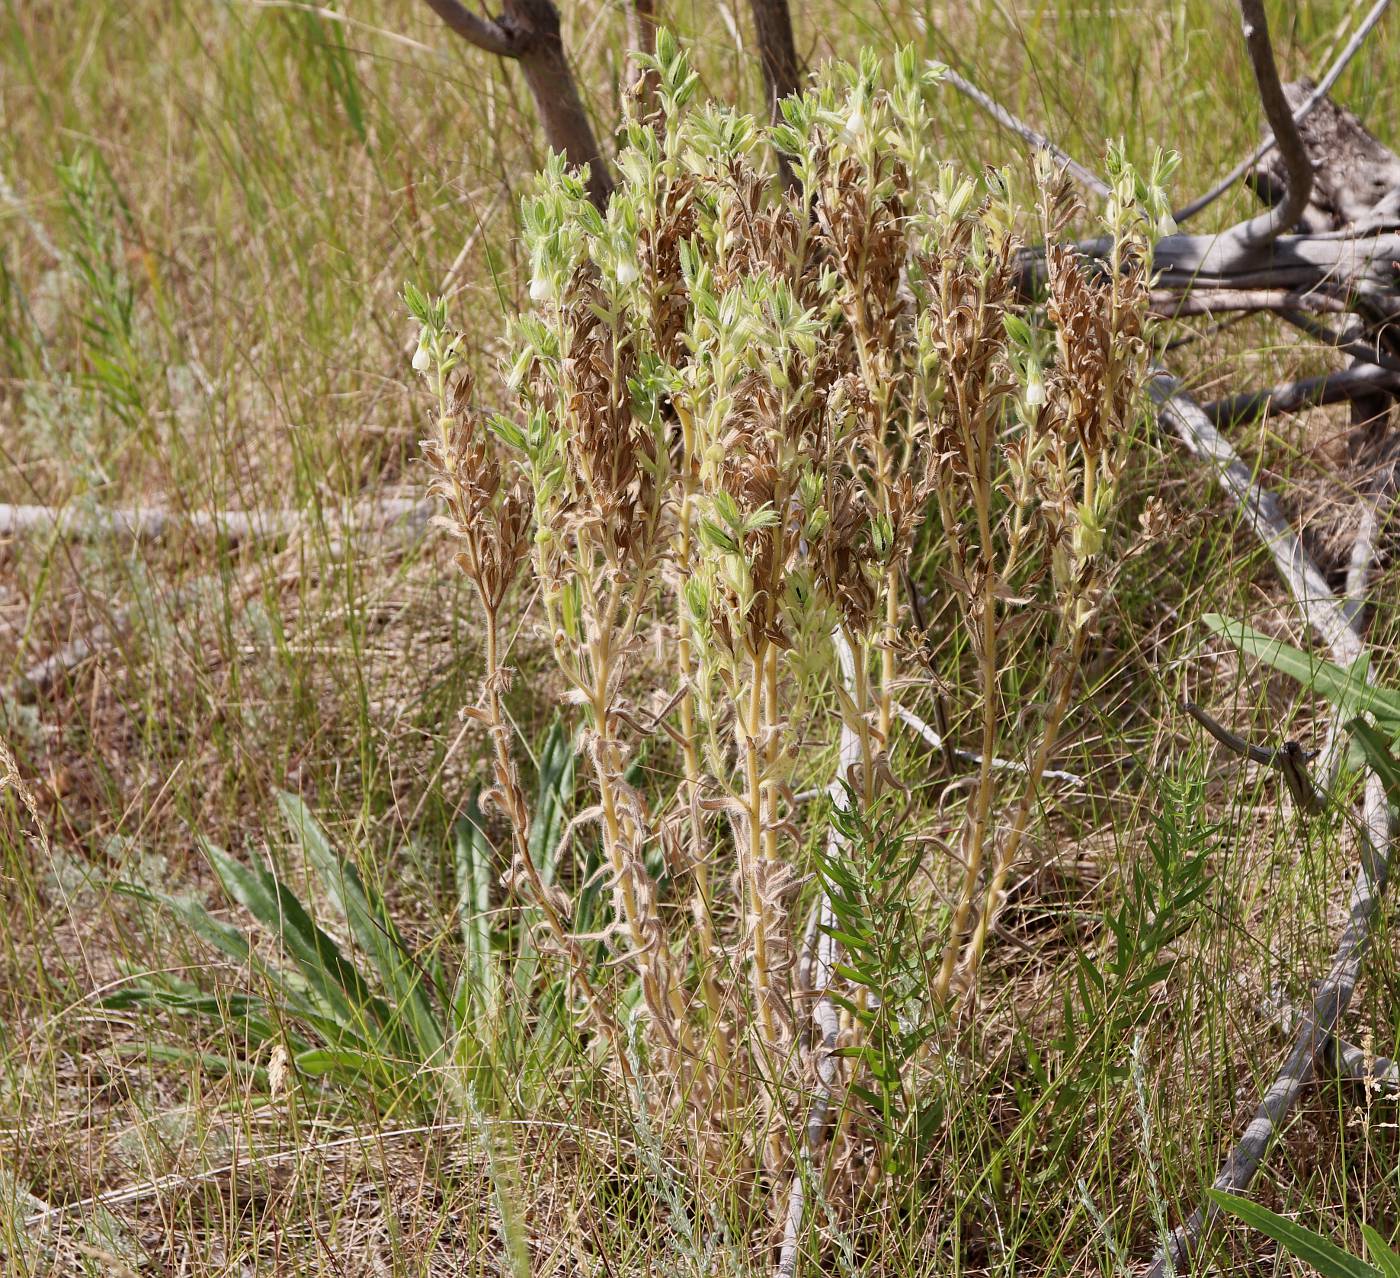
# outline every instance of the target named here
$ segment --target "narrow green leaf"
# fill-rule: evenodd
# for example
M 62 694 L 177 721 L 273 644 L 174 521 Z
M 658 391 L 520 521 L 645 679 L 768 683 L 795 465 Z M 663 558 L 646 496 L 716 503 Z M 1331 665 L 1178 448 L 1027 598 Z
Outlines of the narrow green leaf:
M 1219 1208 L 1266 1234 L 1296 1258 L 1310 1265 L 1326 1278 L 1384 1278 L 1380 1270 L 1345 1251 L 1325 1237 L 1265 1208 L 1252 1200 L 1210 1188 L 1208 1195 Z
M 1367 682 L 1365 668 L 1347 669 L 1312 655 L 1281 640 L 1263 634 L 1242 623 L 1219 614 L 1211 613 L 1203 616 L 1203 623 L 1214 632 L 1229 640 L 1243 652 L 1288 675 L 1350 714 L 1367 711 L 1400 728 L 1400 693 Z
M 1386 1278 L 1400 1278 L 1400 1255 L 1389 1245 L 1381 1234 L 1371 1226 L 1363 1224 L 1361 1230 L 1368 1254 Z
M 574 795 L 577 750 L 573 739 L 557 718 L 551 726 L 539 751 L 539 774 L 533 820 L 528 836 L 530 854 L 546 886 L 553 883 L 558 872 L 557 859 L 566 815 Z
M 461 932 L 466 956 L 463 980 L 476 990 L 485 1006 L 488 1017 L 494 1016 L 498 998 L 497 970 L 492 949 L 489 911 L 491 907 L 491 852 L 482 830 L 480 810 L 474 795 L 463 818 L 454 827 L 454 858 Z
M 348 1029 L 387 1025 L 390 1018 L 388 1008 L 371 991 L 360 972 L 344 956 L 334 941 L 312 921 L 297 897 L 269 871 L 246 867 L 206 840 L 200 842 L 227 892 L 284 945 L 312 988 L 335 1020 Z
M 284 817 L 358 944 L 372 962 L 394 1006 L 386 1027 L 406 1022 L 419 1056 L 425 1061 L 440 1054 L 445 1038 L 427 989 L 427 975 L 395 926 L 382 895 L 366 886 L 354 865 L 338 856 L 321 826 L 298 796 L 279 791 L 277 799 Z
M 1346 726 L 1359 746 L 1367 764 L 1381 781 L 1391 806 L 1400 806 L 1400 762 L 1396 758 L 1388 738 L 1372 725 L 1359 717 L 1350 721 Z

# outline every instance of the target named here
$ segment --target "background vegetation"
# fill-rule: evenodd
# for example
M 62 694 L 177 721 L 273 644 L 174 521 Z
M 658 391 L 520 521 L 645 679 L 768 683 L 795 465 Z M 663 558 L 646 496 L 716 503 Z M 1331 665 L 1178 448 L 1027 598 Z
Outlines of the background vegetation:
M 0 727 L 23 783 L 0 796 L 0 1250 L 13 1273 L 759 1273 L 769 1261 L 746 1183 L 694 1169 L 622 1086 L 585 1077 L 588 1066 L 506 982 L 507 918 L 479 915 L 488 839 L 461 820 L 489 772 L 486 735 L 457 711 L 475 700 L 481 673 L 475 596 L 451 569 L 449 547 L 416 516 L 364 504 L 423 497 L 424 404 L 409 365 L 419 331 L 398 300 L 406 280 L 446 297 L 486 403 L 501 397 L 504 334 L 530 283 L 515 216 L 539 155 L 529 105 L 511 67 L 453 42 L 426 10 L 409 4 L 6 3 L 0 22 L 0 501 L 74 509 L 146 506 L 301 517 L 292 532 L 235 539 L 181 526 L 158 539 L 71 536 L 40 527 L 0 540 Z M 865 1214 L 858 1230 L 819 1213 L 828 1263 L 845 1272 L 1094 1272 L 1122 1268 L 1188 1212 L 1270 1077 L 1281 1046 L 1269 998 L 1306 999 L 1329 954 L 1352 850 L 1342 820 L 1300 821 L 1273 775 L 1221 752 L 1177 707 L 1185 694 L 1253 733 L 1320 743 L 1326 708 L 1209 636 L 1198 618 L 1216 610 L 1299 640 L 1266 560 L 1201 473 L 1149 435 L 1123 479 L 1129 509 L 1165 502 L 1159 536 L 1127 565 L 1054 765 L 1084 777 L 1082 791 L 1054 794 L 1041 865 L 1016 888 L 982 978 L 986 1032 L 914 1199 Z M 818 1 L 793 15 L 807 62 L 910 42 L 967 74 L 1095 170 L 1111 137 L 1146 166 L 1156 145 L 1179 150 L 1178 196 L 1203 190 L 1258 139 L 1260 111 L 1233 12 L 1214 4 L 846 5 Z M 412 961 L 471 962 L 474 1088 L 450 1107 L 407 1086 L 428 1022 L 364 1043 L 366 1013 L 347 1003 L 339 1047 L 388 1059 L 368 1082 L 341 1057 L 289 1065 L 296 991 L 258 965 L 277 956 L 258 923 L 284 926 L 288 907 L 228 866 L 273 871 L 378 988 L 403 978 Z M 1270 1161 L 1261 1198 L 1359 1251 L 1362 1221 L 1389 1235 L 1400 1207 L 1393 1105 L 1334 1081 L 1312 1088 Z M 1347 467 L 1345 410 L 1318 410 L 1234 432 L 1331 568 L 1345 569 L 1350 496 L 1367 477 Z M 1318 371 L 1327 360 L 1255 320 L 1203 335 L 1172 354 L 1173 370 L 1206 391 Z M 740 5 L 668 4 L 664 16 L 690 48 L 706 94 L 758 110 L 763 87 Z M 588 0 L 566 9 L 566 40 L 597 121 L 616 119 L 626 63 L 622 13 Z M 546 761 L 558 676 L 530 621 L 517 612 L 504 627 L 517 676 L 506 711 Z M 1333 93 L 1394 148 L 1400 40 L 1384 25 Z M 1020 148 L 949 89 L 936 98 L 934 150 L 967 166 L 1029 164 Z M 1380 1056 L 1397 1055 L 1399 966 L 1382 926 L 1347 1032 Z M 1270 6 L 1284 75 L 1317 72 L 1352 10 L 1337 3 Z M 1387 558 L 1372 583 L 1371 643 L 1386 668 L 1394 662 L 1396 578 Z M 947 784 L 912 736 L 898 745 L 921 811 L 936 814 Z M 321 831 L 365 880 L 361 924 L 313 853 Z M 525 778 L 571 812 L 576 789 L 560 758 Z M 1253 210 L 1242 189 L 1205 215 L 1220 227 Z M 1260 1238 L 1239 1229 L 1226 1245 L 1254 1257 Z M 128 998 L 138 972 L 169 997 Z

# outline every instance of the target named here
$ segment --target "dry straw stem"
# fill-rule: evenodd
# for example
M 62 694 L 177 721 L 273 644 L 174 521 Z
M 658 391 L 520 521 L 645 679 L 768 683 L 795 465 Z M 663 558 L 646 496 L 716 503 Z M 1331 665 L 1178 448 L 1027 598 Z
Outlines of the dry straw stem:
M 513 837 L 514 855 L 511 879 L 524 879 L 530 899 L 544 917 L 550 937 L 568 961 L 570 972 L 584 999 L 589 1018 L 611 1043 L 614 1058 L 627 1070 L 621 1030 L 610 1010 L 603 1005 L 588 974 L 588 963 L 566 920 L 572 916 L 572 906 L 563 892 L 544 883 L 529 846 L 530 813 L 511 753 L 511 730 L 502 708 L 501 693 L 510 678 L 499 657 L 499 610 L 528 553 L 527 530 L 530 496 L 519 482 L 506 489 L 491 437 L 471 410 L 472 381 L 462 373 L 449 395 L 445 375 L 439 375 L 437 435 L 423 442 L 423 453 L 433 473 L 428 492 L 442 503 L 447 513 L 434 520 L 463 545 L 456 561 L 475 588 L 483 609 L 485 670 L 480 703 L 467 712 L 485 725 L 493 745 L 495 786 L 483 796 L 505 815 Z
M 43 865 L 48 865 L 52 859 L 47 826 L 42 817 L 32 789 L 26 781 L 6 740 L 0 736 L 0 796 L 8 789 L 12 789 L 29 818 L 34 838 L 38 843 Z

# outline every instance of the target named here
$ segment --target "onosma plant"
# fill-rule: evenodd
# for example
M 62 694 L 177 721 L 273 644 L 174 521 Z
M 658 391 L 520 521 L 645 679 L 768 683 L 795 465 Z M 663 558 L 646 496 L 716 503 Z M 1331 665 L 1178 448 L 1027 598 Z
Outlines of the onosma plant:
M 509 410 L 481 415 L 444 305 L 407 292 L 423 331 L 416 362 L 435 394 L 435 427 L 424 447 L 461 566 L 481 598 L 485 676 L 474 714 L 494 744 L 493 805 L 510 840 L 506 883 L 534 938 L 565 967 L 577 1032 L 666 1121 L 685 1122 L 711 1157 L 740 1163 L 779 1188 L 804 1152 L 862 1181 L 902 1164 L 952 1011 L 975 986 L 1013 865 L 1026 851 L 1042 785 L 1114 572 L 1119 478 L 1141 414 L 1149 238 L 1165 217 L 1165 160 L 1144 180 L 1114 153 L 1103 270 L 1063 242 L 1073 208 L 1064 179 L 1045 157 L 1023 205 L 1003 172 L 972 179 L 935 160 L 927 102 L 939 74 L 914 56 L 828 67 L 773 127 L 695 98 L 696 78 L 674 41 L 660 39 L 650 115 L 635 107 L 624 125 L 617 190 L 600 213 L 581 178 L 554 160 L 523 205 L 532 308 L 514 324 Z M 530 815 L 503 700 L 502 611 L 513 591 L 534 605 L 582 728 L 590 800 L 574 817 L 558 872 L 544 877 L 530 855 Z M 930 842 L 891 755 L 899 701 L 938 678 L 966 740 L 952 837 Z M 605 907 L 586 910 L 585 846 L 600 849 Z M 934 566 L 917 587 L 936 597 L 911 602 L 909 565 L 916 546 Z M 1042 263 L 1021 253 L 1018 220 L 1051 246 Z M 765 175 L 775 151 L 787 157 L 796 181 L 786 190 Z M 830 781 L 841 742 L 833 804 L 798 796 Z M 835 1036 L 813 1029 L 816 1007 L 835 1020 Z M 1020 301 L 1032 278 L 1044 284 L 1040 303 Z M 649 781 L 628 770 L 645 745 Z M 826 1126 L 808 1122 L 819 1089 Z

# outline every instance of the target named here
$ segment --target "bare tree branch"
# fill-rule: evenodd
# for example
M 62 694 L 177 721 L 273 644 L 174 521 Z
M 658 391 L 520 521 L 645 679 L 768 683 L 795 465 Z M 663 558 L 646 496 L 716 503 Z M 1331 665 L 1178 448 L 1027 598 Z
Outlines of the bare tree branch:
M 1245 43 L 1266 116 L 1286 164 L 1287 190 L 1282 203 L 1219 235 L 1219 256 L 1235 265 L 1240 259 L 1253 258 L 1299 222 L 1307 205 L 1312 186 L 1313 166 L 1294 121 L 1280 81 L 1262 0 L 1239 0 Z
M 1281 309 L 1279 314 L 1286 322 L 1353 359 L 1377 365 L 1400 373 L 1400 360 L 1379 349 L 1379 343 L 1365 339 L 1366 327 L 1363 323 L 1353 323 L 1338 331 L 1299 310 Z
M 535 103 L 547 144 L 579 168 L 587 167 L 589 196 L 600 207 L 605 206 L 613 189 L 608 165 L 601 151 L 563 47 L 559 15 L 552 0 L 506 0 L 501 17 L 493 21 L 476 15 L 457 0 L 424 0 L 452 31 L 477 47 L 518 62 Z
M 501 57 L 518 58 L 521 52 L 519 41 L 498 23 L 475 13 L 457 0 L 424 0 L 428 5 L 454 33 L 477 47 Z
M 654 74 L 643 70 L 640 64 L 640 58 L 654 56 L 656 47 L 657 21 L 656 0 L 632 0 L 628 13 L 629 45 L 629 77 L 643 101 L 649 105 L 654 95 L 656 84 Z
M 1203 410 L 1215 425 L 1223 425 L 1236 421 L 1297 411 L 1303 408 L 1350 401 L 1373 394 L 1378 390 L 1400 391 L 1400 374 L 1376 364 L 1362 363 L 1346 369 L 1278 385 L 1267 389 L 1234 395 L 1204 405 Z
M 776 119 L 778 103 L 784 98 L 797 93 L 800 87 L 801 66 L 796 51 L 790 12 L 786 0 L 750 0 L 770 111 Z
M 796 50 L 790 11 L 787 0 L 750 0 L 750 4 L 762 66 L 770 118 L 776 122 L 780 117 L 779 103 L 782 99 L 796 94 L 801 86 L 801 66 Z M 778 159 L 781 178 L 785 186 L 792 186 L 796 178 L 787 157 L 779 154 Z
M 815 997 L 812 1017 L 816 1038 L 813 1049 L 817 1085 L 812 1096 L 797 1155 L 798 1166 L 790 1187 L 775 1278 L 794 1278 L 800 1259 L 809 1179 L 820 1188 L 823 1175 L 820 1154 L 833 1098 L 840 1081 L 838 1057 L 839 1014 L 828 990 L 834 980 L 839 947 L 830 933 L 836 918 L 825 892 L 819 897 L 817 922 L 812 951 L 805 956 L 810 982 L 809 993 Z M 850 801 L 843 783 L 860 758 L 860 744 L 855 731 L 842 722 L 836 772 L 827 792 L 833 805 L 844 809 Z M 845 684 L 849 688 L 856 678 L 854 653 L 839 627 L 832 634 Z M 846 839 L 833 823 L 826 832 L 829 846 L 835 853 L 844 850 Z
M 1074 177 L 1101 198 L 1107 198 L 1110 193 L 1108 186 L 1095 174 L 1077 161 L 1059 146 L 1016 117 L 999 103 L 956 72 L 948 68 L 943 75 L 945 80 L 1010 131 L 1015 133 L 1034 147 L 1049 151 L 1065 168 Z
M 1347 313 L 1351 310 L 1346 298 L 1317 290 L 1249 289 L 1215 288 L 1182 293 L 1170 290 L 1154 290 L 1149 297 L 1150 310 L 1155 316 L 1171 319 L 1231 312 L 1278 311 L 1286 315 L 1306 312 L 1329 313 Z

